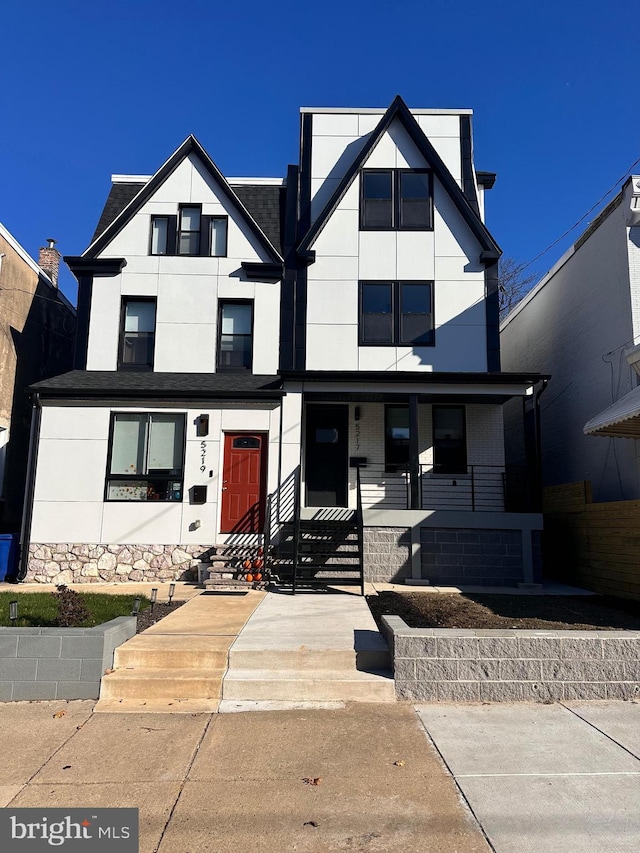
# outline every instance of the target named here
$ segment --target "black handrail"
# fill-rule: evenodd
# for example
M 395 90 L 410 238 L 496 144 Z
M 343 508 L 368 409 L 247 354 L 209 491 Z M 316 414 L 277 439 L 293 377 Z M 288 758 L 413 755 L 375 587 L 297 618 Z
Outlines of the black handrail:
M 293 552 L 292 569 L 293 573 L 292 582 L 292 594 L 295 595 L 296 591 L 296 587 L 299 553 L 300 525 L 301 506 L 300 493 L 300 466 L 298 466 L 294 473 L 294 517 L 293 540 Z
M 360 468 L 356 467 L 356 475 L 357 499 L 355 517 L 357 528 L 358 549 L 359 557 L 360 587 L 362 597 L 365 593 L 364 586 L 364 524 L 361 488 Z

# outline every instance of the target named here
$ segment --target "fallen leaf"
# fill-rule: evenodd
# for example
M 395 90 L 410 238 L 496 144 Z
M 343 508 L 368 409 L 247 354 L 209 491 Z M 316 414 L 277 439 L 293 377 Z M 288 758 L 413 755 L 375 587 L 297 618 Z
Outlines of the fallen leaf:
M 105 670 L 104 674 L 107 675 L 111 674 L 115 672 L 115 669 L 109 668 Z
M 64 765 L 62 769 L 64 770 L 71 769 L 71 765 Z
M 302 780 L 305 784 L 317 786 L 318 785 L 322 782 L 322 777 L 306 777 Z
M 318 823 L 315 821 L 307 821 L 305 822 L 304 822 L 303 826 L 307 826 L 318 827 Z
M 402 767 L 405 765 L 405 761 L 403 760 L 396 760 L 394 763 L 395 766 Z
M 66 715 L 67 711 L 63 709 L 53 714 L 53 718 L 57 719 L 62 717 Z

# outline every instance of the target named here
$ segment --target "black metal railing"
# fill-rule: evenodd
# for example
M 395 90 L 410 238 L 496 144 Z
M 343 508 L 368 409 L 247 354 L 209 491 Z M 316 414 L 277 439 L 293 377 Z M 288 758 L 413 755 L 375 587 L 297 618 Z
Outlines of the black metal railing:
M 300 507 L 300 465 L 267 497 L 263 534 L 264 538 L 265 565 L 270 571 L 273 567 L 273 555 L 274 547 L 277 543 L 282 529 L 285 524 L 293 523 L 297 514 L 299 521 Z
M 411 473 L 408 466 L 368 464 L 358 468 L 358 482 L 364 508 L 397 509 L 425 509 L 483 511 L 508 511 L 517 512 L 528 511 L 532 505 L 524 470 L 494 465 L 470 465 L 460 472 L 443 472 L 431 465 L 422 464 L 418 466 L 419 487 L 416 491 L 418 498 L 418 506 L 411 506 Z
M 357 498 L 355 518 L 357 529 L 358 552 L 359 558 L 358 564 L 359 568 L 360 583 L 361 595 L 364 595 L 364 519 L 361 488 L 361 477 L 359 466 L 356 470 L 356 494 Z

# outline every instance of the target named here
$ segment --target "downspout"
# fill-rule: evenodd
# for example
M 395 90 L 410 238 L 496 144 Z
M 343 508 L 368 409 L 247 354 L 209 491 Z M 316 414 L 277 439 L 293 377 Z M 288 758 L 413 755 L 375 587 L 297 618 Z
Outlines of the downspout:
M 20 555 L 18 571 L 16 578 L 17 582 L 23 581 L 28 571 L 29 551 L 31 533 L 38 451 L 42 411 L 39 394 L 35 392 L 32 396 L 33 405 L 32 414 L 30 439 L 27 468 L 26 486 L 23 507 L 23 514 L 20 544 Z
M 536 453 L 536 462 L 537 492 L 536 497 L 538 510 L 542 511 L 542 454 L 541 431 L 540 398 L 542 394 L 546 389 L 550 380 L 546 378 L 542 380 L 542 384 L 535 394 L 534 406 Z

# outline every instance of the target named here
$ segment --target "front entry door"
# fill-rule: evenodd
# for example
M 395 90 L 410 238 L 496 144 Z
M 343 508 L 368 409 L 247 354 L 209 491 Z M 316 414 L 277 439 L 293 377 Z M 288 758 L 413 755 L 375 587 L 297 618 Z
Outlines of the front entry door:
M 347 506 L 347 467 L 348 445 L 348 405 L 307 404 L 306 411 L 305 471 L 307 506 Z
M 221 533 L 253 533 L 262 531 L 264 523 L 266 484 L 267 435 L 262 433 L 249 434 L 245 433 L 225 433 L 221 511 Z

